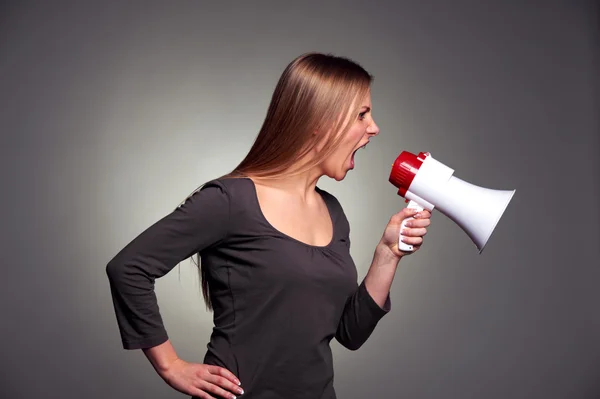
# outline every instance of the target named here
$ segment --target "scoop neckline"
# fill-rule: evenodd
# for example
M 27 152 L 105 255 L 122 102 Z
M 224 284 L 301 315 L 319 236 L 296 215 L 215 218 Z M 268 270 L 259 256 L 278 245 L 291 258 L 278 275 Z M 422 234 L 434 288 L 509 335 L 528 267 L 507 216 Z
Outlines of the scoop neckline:
M 285 233 L 274 227 L 268 220 L 264 214 L 260 205 L 260 203 L 255 182 L 250 177 L 243 177 L 243 179 L 248 180 L 252 188 L 255 205 L 261 218 L 266 224 L 268 227 L 279 235 L 287 239 L 313 249 L 327 249 L 331 247 L 335 240 L 336 233 L 336 229 L 331 207 L 328 201 L 322 193 L 322 190 L 316 186 L 315 190 L 321 197 L 326 205 L 332 228 L 331 240 L 325 245 L 313 245 L 300 240 Z

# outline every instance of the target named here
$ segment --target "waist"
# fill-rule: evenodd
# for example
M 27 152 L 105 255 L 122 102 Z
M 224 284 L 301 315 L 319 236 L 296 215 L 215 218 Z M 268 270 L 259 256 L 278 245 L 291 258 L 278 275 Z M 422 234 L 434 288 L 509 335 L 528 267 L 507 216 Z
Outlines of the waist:
M 328 399 L 335 398 L 333 387 L 333 364 L 331 350 L 328 341 L 308 349 L 296 346 L 293 341 L 287 342 L 284 348 L 282 344 L 272 343 L 268 345 L 232 345 L 222 340 L 211 340 L 204 358 L 204 363 L 222 367 L 230 371 L 241 381 L 241 385 L 245 392 L 243 396 L 247 399 Z

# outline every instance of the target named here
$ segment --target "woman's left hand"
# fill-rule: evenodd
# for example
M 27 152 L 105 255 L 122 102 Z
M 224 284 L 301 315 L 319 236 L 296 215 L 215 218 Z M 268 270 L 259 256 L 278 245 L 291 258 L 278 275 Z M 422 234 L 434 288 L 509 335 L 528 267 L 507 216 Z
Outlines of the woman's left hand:
M 423 238 L 427 232 L 427 228 L 430 224 L 431 213 L 427 209 L 417 212 L 410 208 L 406 208 L 391 217 L 382 237 L 379 245 L 390 250 L 394 256 L 400 258 L 415 252 L 420 249 L 423 242 Z M 406 252 L 400 250 L 398 245 L 399 233 L 402 237 L 402 241 L 413 246 L 413 251 Z M 401 232 L 400 231 L 402 220 L 413 217 L 414 218 L 407 221 L 405 229 Z

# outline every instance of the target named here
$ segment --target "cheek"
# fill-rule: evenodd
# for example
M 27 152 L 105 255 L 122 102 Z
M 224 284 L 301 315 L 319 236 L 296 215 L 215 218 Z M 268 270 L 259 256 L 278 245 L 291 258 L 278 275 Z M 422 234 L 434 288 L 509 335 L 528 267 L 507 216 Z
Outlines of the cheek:
M 342 161 L 346 159 L 351 156 L 353 151 L 355 150 L 356 144 L 354 141 L 349 141 L 340 147 L 336 154 L 335 158 L 339 161 Z
M 325 164 L 327 169 L 336 169 L 340 167 L 340 164 L 344 164 L 351 157 L 353 152 L 365 134 L 364 129 L 358 128 L 354 128 L 348 131 L 344 141 L 326 161 Z
M 343 166 L 352 155 L 353 147 L 345 143 L 341 146 L 325 161 L 326 169 L 331 170 L 336 170 Z
M 356 126 L 356 128 L 355 128 L 350 131 L 348 136 L 353 146 L 356 146 L 361 139 L 366 135 L 366 133 L 365 129 L 361 126 Z

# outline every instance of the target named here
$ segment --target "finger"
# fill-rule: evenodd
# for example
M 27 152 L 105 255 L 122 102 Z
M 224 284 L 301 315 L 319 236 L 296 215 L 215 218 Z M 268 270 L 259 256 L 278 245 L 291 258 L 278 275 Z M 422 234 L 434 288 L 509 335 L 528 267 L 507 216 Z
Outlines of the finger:
M 238 397 L 232 393 L 227 391 L 222 388 L 207 381 L 201 380 L 198 384 L 198 388 L 206 392 L 216 395 L 220 398 L 236 399 Z
M 234 384 L 239 385 L 241 384 L 238 378 L 232 373 L 228 370 L 222 367 L 212 365 L 208 365 L 207 369 L 211 374 L 221 376 L 226 378 L 233 382 Z
M 401 231 L 401 235 L 403 236 L 414 237 L 422 237 L 426 235 L 427 233 L 427 229 L 425 228 L 406 228 Z
M 417 218 L 422 218 L 424 219 L 431 218 L 431 212 L 426 209 L 423 210 L 417 213 L 414 217 Z
M 415 237 L 405 236 L 401 236 L 400 238 L 402 242 L 403 242 L 410 245 L 416 246 L 420 246 L 423 242 L 423 238 L 421 237 Z
M 399 213 L 404 220 L 404 218 L 415 217 L 413 216 L 420 212 L 419 211 L 418 209 L 410 208 L 405 208 Z
M 409 208 L 404 208 L 399 212 L 393 215 L 390 219 L 390 223 L 393 224 L 400 224 L 404 221 L 403 220 L 411 218 L 412 216 L 418 212 L 417 210 Z
M 431 223 L 430 219 L 412 219 L 407 221 L 405 225 L 406 227 L 415 228 L 421 228 L 428 227 Z
M 243 389 L 239 386 L 228 379 L 224 377 L 212 374 L 205 379 L 205 380 L 215 385 L 228 390 L 233 393 L 240 395 L 244 393 Z

